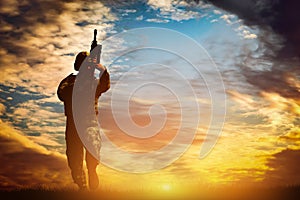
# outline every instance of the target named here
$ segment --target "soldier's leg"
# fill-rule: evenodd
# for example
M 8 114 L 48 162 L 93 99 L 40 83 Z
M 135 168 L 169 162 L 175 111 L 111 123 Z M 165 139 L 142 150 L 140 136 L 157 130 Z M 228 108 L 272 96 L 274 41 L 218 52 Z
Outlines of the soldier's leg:
M 81 190 L 86 190 L 87 188 L 85 173 L 83 169 L 84 148 L 80 139 L 73 124 L 69 123 L 67 127 L 66 134 L 66 151 L 68 162 L 68 166 L 70 167 L 73 180 L 78 185 Z
M 96 190 L 98 188 L 99 184 L 98 174 L 97 174 L 96 170 L 99 163 L 99 161 L 95 158 L 87 151 L 86 152 L 86 162 L 88 171 L 89 181 L 89 186 L 91 190 Z

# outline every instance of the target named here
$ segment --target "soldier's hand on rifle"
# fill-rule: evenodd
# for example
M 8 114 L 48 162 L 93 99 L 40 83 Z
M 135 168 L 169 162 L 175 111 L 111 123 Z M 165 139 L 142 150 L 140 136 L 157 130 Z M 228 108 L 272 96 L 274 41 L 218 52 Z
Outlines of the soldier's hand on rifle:
M 96 64 L 96 69 L 97 69 L 102 72 L 105 72 L 103 71 L 107 70 L 105 66 L 99 63 L 100 64 Z

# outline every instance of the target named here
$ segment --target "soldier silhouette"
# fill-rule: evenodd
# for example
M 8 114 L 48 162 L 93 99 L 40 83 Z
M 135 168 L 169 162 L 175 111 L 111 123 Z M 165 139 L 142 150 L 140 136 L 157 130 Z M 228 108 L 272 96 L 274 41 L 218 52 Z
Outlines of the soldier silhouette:
M 64 107 L 66 119 L 66 129 L 65 133 L 66 145 L 66 152 L 69 168 L 71 169 L 71 173 L 73 180 L 78 186 L 80 190 L 87 190 L 88 187 L 83 166 L 84 152 L 85 150 L 85 159 L 88 172 L 89 188 L 93 190 L 97 189 L 99 184 L 98 176 L 96 170 L 99 163 L 97 158 L 84 146 L 82 138 L 78 134 L 78 130 L 76 126 L 73 108 L 74 104 L 73 100 L 74 96 L 73 97 L 74 86 L 80 77 L 86 77 L 86 72 L 91 71 L 88 67 L 86 60 L 91 59 L 88 52 L 80 52 L 76 57 L 74 65 L 74 70 L 79 71 L 78 75 L 70 74 L 60 82 L 57 91 L 58 98 L 64 103 Z M 99 79 L 96 79 L 93 75 L 93 82 L 96 87 L 93 102 L 89 101 L 87 103 L 93 105 L 82 104 L 80 107 L 80 121 L 90 121 L 86 124 L 92 124 L 94 118 L 90 117 L 98 115 L 98 108 L 97 106 L 99 97 L 110 88 L 110 77 L 108 72 L 105 67 L 100 64 L 94 63 L 92 64 L 101 71 Z M 96 138 L 101 136 L 96 131 Z M 95 47 L 92 43 L 91 51 Z M 82 91 L 88 91 L 87 87 Z M 91 107 L 93 113 L 89 112 Z M 84 96 L 85 98 L 85 94 L 78 94 Z M 95 36 L 93 42 L 95 41 Z

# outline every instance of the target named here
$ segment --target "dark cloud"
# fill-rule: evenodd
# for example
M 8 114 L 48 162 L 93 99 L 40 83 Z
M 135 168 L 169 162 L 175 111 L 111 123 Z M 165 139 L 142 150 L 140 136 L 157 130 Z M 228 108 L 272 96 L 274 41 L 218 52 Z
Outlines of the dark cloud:
M 300 68 L 296 65 L 294 63 L 290 65 L 287 65 L 283 67 L 277 66 L 281 64 L 279 64 L 275 63 L 273 67 L 272 66 L 270 70 L 262 71 L 256 71 L 241 65 L 243 75 L 246 77 L 246 81 L 252 85 L 255 85 L 261 91 L 263 91 L 271 93 L 277 93 L 286 98 L 295 99 L 299 100 L 300 99 L 299 90 L 296 85 L 291 84 L 289 80 L 292 76 L 294 79 L 298 79 L 296 74 L 300 74 Z
M 241 1 L 237 0 L 226 0 L 222 1 L 214 0 L 207 0 L 217 6 L 222 8 L 239 16 L 246 24 L 251 26 L 256 25 L 262 28 L 266 28 L 270 27 L 274 32 L 279 34 L 285 38 L 285 46 L 278 53 L 283 56 L 300 56 L 300 25 L 300 16 L 299 12 L 300 8 L 300 2 L 293 0 L 245 0 Z
M 300 74 L 299 62 L 300 52 L 300 2 L 295 0 L 225 0 L 221 1 L 215 0 L 207 0 L 216 6 L 236 15 L 247 25 L 251 27 L 256 27 L 259 29 L 258 38 L 260 42 L 257 50 L 253 52 L 245 51 L 241 53 L 242 62 L 237 61 L 237 65 L 241 70 L 241 72 L 247 82 L 258 89 L 258 92 L 276 93 L 287 99 L 286 104 L 292 103 L 292 100 L 299 101 L 299 86 L 298 86 Z M 269 159 L 267 165 L 271 169 L 266 172 L 264 183 L 272 185 L 292 185 L 290 184 L 300 185 L 299 167 L 300 163 L 300 150 L 287 149 L 274 155 L 272 159 Z M 291 113 L 295 112 L 289 105 L 287 109 L 281 111 Z M 292 140 L 299 140 L 295 132 L 292 136 Z M 265 62 L 270 66 L 265 66 L 265 69 L 259 69 Z M 297 122 L 292 122 L 296 128 Z M 294 115 L 299 116 L 296 112 Z M 287 138 L 291 138 L 290 134 Z M 261 51 L 259 54 L 257 51 Z
M 0 158 L 2 165 L 0 169 L 0 189 L 12 189 L 19 188 L 38 187 L 42 186 L 58 188 L 70 186 L 72 183 L 70 176 L 68 172 L 67 161 L 61 156 L 51 153 L 34 143 L 30 141 L 25 137 L 16 132 L 16 131 L 0 121 L 0 127 L 1 131 L 0 140 Z
M 274 157 L 268 160 L 267 166 L 273 170 L 269 170 L 265 175 L 265 179 L 264 182 L 265 182 L 272 185 L 299 185 L 300 183 L 300 176 L 299 172 L 300 160 L 300 150 L 298 150 L 286 149 L 272 156 Z
M 40 24 L 56 24 L 57 16 L 61 14 L 64 10 L 64 5 L 62 1 L 57 2 L 45 1 L 32 0 L 27 2 L 20 0 L 13 0 L 14 4 L 12 5 L 7 1 L 1 1 L 0 10 L 0 19 L 2 26 L 0 34 L 1 45 L 7 52 L 12 54 L 26 56 L 29 48 L 22 45 L 24 41 L 24 36 L 33 35 L 36 28 Z M 7 64 L 1 62 L 0 64 Z M 4 28 L 9 27 L 11 28 Z
M 241 70 L 241 74 L 245 77 L 245 81 L 251 85 L 256 87 L 258 92 L 276 93 L 285 98 L 299 100 L 299 88 L 298 83 L 300 75 L 299 65 L 300 51 L 300 16 L 299 12 L 300 8 L 300 2 L 293 0 L 246 0 L 242 1 L 236 0 L 226 0 L 222 1 L 212 0 L 207 0 L 216 6 L 237 15 L 247 26 L 258 28 L 258 38 L 260 42 L 256 50 L 252 51 L 247 50 L 243 50 L 238 58 L 236 58 L 236 64 Z
M 97 2 L 92 0 L 83 2 L 72 0 L 55 1 L 41 0 L 29 0 L 31 1 L 15 0 L 10 1 L 4 0 L 0 2 L 0 38 L 1 42 L 0 49 L 0 64 L 1 68 L 10 65 L 20 63 L 20 62 L 29 64 L 32 68 L 34 65 L 43 64 L 46 59 L 41 50 L 46 50 L 46 47 L 53 46 L 55 51 L 63 48 L 60 40 L 65 37 L 69 37 L 73 32 L 62 33 L 68 25 L 70 26 L 74 25 L 69 20 L 68 15 L 61 17 L 64 14 L 69 13 L 74 15 L 78 14 L 78 21 L 82 21 L 75 25 L 80 26 L 91 24 L 84 19 L 79 19 L 83 16 L 79 13 L 89 13 L 91 12 L 90 8 L 86 8 L 86 5 L 91 4 L 96 4 Z M 3 59 L 11 55 L 16 56 L 17 59 Z M 33 43 L 28 44 L 29 40 Z M 46 52 L 50 54 L 54 52 Z

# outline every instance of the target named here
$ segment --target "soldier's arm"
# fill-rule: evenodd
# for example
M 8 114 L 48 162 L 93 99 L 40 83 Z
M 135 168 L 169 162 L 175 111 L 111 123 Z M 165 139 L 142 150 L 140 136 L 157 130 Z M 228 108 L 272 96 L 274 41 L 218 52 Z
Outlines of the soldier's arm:
M 57 94 L 58 98 L 62 101 L 66 101 L 67 97 L 70 97 L 68 96 L 72 95 L 72 88 L 70 87 L 69 78 L 68 76 L 67 78 L 63 79 L 60 83 L 57 90 Z
M 102 93 L 106 92 L 110 87 L 110 77 L 109 72 L 105 69 L 101 75 L 100 79 L 99 80 L 96 92 L 96 96 L 98 99 L 101 94 Z

